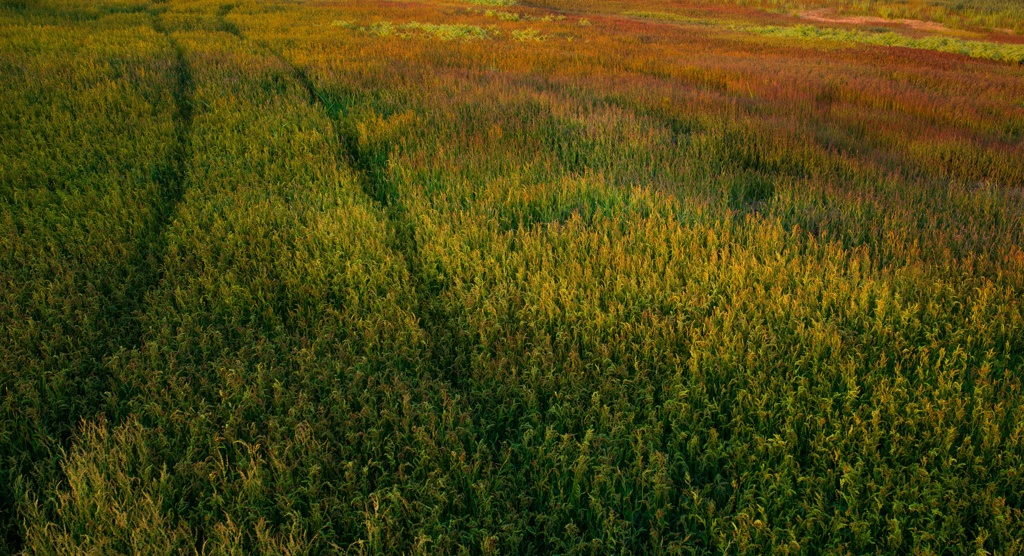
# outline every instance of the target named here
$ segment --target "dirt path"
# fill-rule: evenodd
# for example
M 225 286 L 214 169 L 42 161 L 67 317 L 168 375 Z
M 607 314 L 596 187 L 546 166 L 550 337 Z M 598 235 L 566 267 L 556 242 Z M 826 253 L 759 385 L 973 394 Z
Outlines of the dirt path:
M 947 27 L 939 23 L 910 19 L 890 19 L 874 16 L 835 16 L 831 7 L 800 12 L 797 16 L 805 20 L 824 23 L 861 25 L 870 24 L 899 24 L 916 30 L 937 32 L 950 31 Z

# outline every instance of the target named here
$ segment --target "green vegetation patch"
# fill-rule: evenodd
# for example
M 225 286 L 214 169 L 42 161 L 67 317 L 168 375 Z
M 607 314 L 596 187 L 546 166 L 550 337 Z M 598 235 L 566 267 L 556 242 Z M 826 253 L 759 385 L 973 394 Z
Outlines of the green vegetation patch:
M 461 0 L 467 3 L 472 4 L 484 6 L 495 6 L 499 7 L 512 6 L 518 3 L 514 0 Z
M 514 12 L 505 11 L 499 10 L 498 11 L 492 10 L 486 10 L 483 14 L 487 17 L 495 17 L 503 21 L 517 21 L 521 19 L 521 14 Z
M 459 40 L 485 39 L 490 36 L 500 34 L 496 29 L 487 29 L 479 26 L 466 24 L 441 24 L 414 22 L 398 24 L 386 21 L 372 24 L 367 31 L 383 37 L 394 36 L 404 38 L 419 36 L 427 36 L 446 41 Z
M 530 41 L 541 41 L 545 39 L 545 36 L 535 29 L 531 28 L 524 29 L 518 29 L 513 31 L 512 33 L 514 40 L 523 42 Z
M 102 412 L 110 375 L 104 361 L 114 353 L 139 341 L 138 317 L 146 292 L 159 277 L 158 262 L 163 249 L 162 232 L 182 191 L 182 174 L 190 117 L 187 103 L 189 69 L 177 60 L 171 44 L 153 28 L 148 14 L 105 13 L 97 6 L 94 18 L 78 18 L 41 3 L 31 5 L 0 34 L 0 169 L 0 369 L 0 554 L 21 520 L 14 513 L 27 490 L 41 491 L 61 481 L 61 460 L 69 438 L 82 420 Z

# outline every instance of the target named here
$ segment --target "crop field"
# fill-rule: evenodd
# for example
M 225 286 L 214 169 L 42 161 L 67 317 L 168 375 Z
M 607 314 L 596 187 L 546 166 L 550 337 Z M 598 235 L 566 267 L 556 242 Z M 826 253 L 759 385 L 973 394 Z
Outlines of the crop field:
M 1023 554 L 1024 550 L 1024 11 L 1016 0 L 0 0 L 0 554 Z

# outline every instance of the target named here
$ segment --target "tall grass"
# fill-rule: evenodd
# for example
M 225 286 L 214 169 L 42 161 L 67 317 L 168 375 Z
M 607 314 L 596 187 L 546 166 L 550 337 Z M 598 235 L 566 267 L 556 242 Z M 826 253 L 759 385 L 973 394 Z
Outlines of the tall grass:
M 1020 371 L 1024 366 L 1024 219 L 1021 66 L 925 50 L 819 49 L 826 41 L 792 41 L 713 26 L 677 26 L 595 12 L 560 14 L 530 5 L 506 6 L 515 17 L 442 2 L 315 4 L 178 1 L 117 10 L 72 4 L 5 8 L 4 67 L 26 78 L 5 83 L 4 163 L 4 219 L 10 293 L 4 306 L 5 391 L 32 394 L 5 397 L 2 454 L 8 463 L 8 550 L 53 554 L 92 552 L 287 553 L 1018 553 L 1024 528 L 1024 419 Z M 72 57 L 37 26 L 46 19 L 69 29 L 64 40 L 119 49 Z M 141 59 L 133 80 L 89 105 L 78 94 L 119 83 L 122 59 Z M 91 86 L 27 78 L 50 63 Z M 60 187 L 76 194 L 79 205 L 20 201 Z M 87 169 L 45 175 L 41 162 L 61 155 Z M 75 318 L 102 323 L 109 305 L 129 316 L 67 334 Z M 76 115 L 52 119 L 25 106 L 52 106 Z M 47 150 L 27 151 L 37 136 L 60 133 Z M 462 40 L 464 29 L 487 29 L 487 40 Z M 121 121 L 136 135 L 116 135 L 105 126 Z M 51 281 L 75 294 L 42 296 Z M 66 236 L 51 221 L 78 225 Z
M 3 47 L 0 54 L 4 77 L 0 90 L 0 332 L 0 448 L 0 526 L 8 546 L 17 547 L 15 506 L 26 489 L 53 486 L 68 439 L 80 419 L 93 417 L 102 408 L 110 383 L 105 358 L 138 342 L 136 319 L 142 300 L 158 269 L 160 226 L 170 210 L 176 184 L 176 120 L 180 119 L 172 94 L 176 71 L 173 50 L 152 28 L 149 13 L 136 13 L 133 5 L 105 4 L 68 6 L 33 3 L 19 12 L 3 12 Z M 71 18 L 77 8 L 95 17 Z

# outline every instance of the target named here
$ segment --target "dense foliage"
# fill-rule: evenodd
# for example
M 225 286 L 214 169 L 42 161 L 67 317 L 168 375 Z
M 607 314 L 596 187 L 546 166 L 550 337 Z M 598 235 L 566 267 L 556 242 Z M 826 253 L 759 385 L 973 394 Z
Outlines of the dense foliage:
M 288 2 L 8 0 L 0 4 L 0 522 L 5 553 L 484 553 L 1024 553 L 1024 71 L 1015 37 L 986 30 L 935 32 L 815 26 L 747 2 L 594 1 Z

